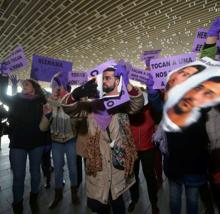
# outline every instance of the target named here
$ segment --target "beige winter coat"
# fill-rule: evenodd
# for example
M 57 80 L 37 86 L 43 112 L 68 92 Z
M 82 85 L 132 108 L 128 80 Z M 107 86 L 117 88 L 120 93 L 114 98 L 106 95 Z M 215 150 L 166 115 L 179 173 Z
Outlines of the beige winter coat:
M 70 117 L 69 123 L 70 127 L 65 133 L 59 132 L 55 132 L 51 130 L 51 137 L 52 141 L 55 141 L 61 143 L 65 143 L 69 140 L 73 138 L 76 138 L 78 132 L 78 128 L 80 119 L 79 115 L 75 115 L 75 117 Z M 56 123 L 57 123 L 56 118 L 56 116 L 54 116 L 54 112 L 63 111 L 61 101 L 55 101 L 51 99 L 48 99 L 48 103 L 52 106 L 53 110 L 52 115 L 50 118 L 47 118 L 44 114 L 42 117 L 40 124 L 40 130 L 42 131 L 46 131 L 49 129 L 53 122 Z M 68 114 L 67 116 L 69 117 Z M 66 114 L 65 112 L 64 114 Z
M 77 144 L 78 152 L 84 157 L 86 161 L 87 154 L 85 153 L 87 140 L 90 136 L 94 136 L 98 130 L 100 134 L 98 141 L 100 148 L 102 163 L 102 171 L 97 172 L 96 176 L 90 175 L 86 175 L 86 182 L 87 196 L 100 202 L 106 204 L 108 203 L 109 191 L 111 191 L 112 199 L 114 200 L 116 199 L 127 190 L 129 189 L 131 185 L 135 183 L 134 175 L 126 178 L 124 170 L 119 170 L 115 168 L 112 163 L 112 152 L 110 146 L 109 147 L 110 140 L 106 130 L 101 130 L 95 120 L 94 115 L 91 111 L 90 104 L 87 102 L 78 102 L 70 108 L 66 108 L 66 112 L 71 115 L 73 115 L 82 111 L 87 111 L 88 115 L 86 119 L 87 130 L 86 134 L 78 136 Z M 138 96 L 130 96 L 130 102 L 117 109 L 118 111 L 114 112 L 109 127 L 111 139 L 120 142 L 124 136 L 121 133 L 121 128 L 119 124 L 119 114 L 134 113 L 142 108 L 144 104 L 144 100 L 141 90 L 138 91 Z M 80 131 L 86 131 L 81 129 Z

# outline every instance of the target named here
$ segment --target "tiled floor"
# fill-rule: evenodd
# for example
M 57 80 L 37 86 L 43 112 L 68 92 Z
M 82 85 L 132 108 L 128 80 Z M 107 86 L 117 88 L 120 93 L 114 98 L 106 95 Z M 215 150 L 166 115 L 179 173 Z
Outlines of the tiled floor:
M 58 207 L 52 211 L 48 209 L 48 205 L 53 197 L 53 180 L 52 183 L 52 187 L 47 191 L 43 186 L 43 180 L 42 182 L 39 201 L 40 203 L 40 213 L 45 214 L 91 214 L 91 212 L 87 209 L 86 204 L 86 198 L 84 181 L 79 190 L 79 195 L 81 199 L 81 203 L 77 206 L 73 206 L 70 201 L 69 183 L 67 178 L 66 184 L 64 188 L 64 197 L 62 201 Z M 11 204 L 12 200 L 12 193 L 11 189 L 12 185 L 12 175 L 8 158 L 8 140 L 6 137 L 2 137 L 2 148 L 0 151 L 0 184 L 1 188 L 0 193 L 0 214 L 12 214 Z M 148 199 L 147 188 L 143 176 L 141 176 L 141 183 L 140 188 L 141 196 L 139 201 L 133 213 L 134 214 L 150 214 L 151 212 L 150 204 Z M 167 181 L 165 180 L 162 187 L 158 193 L 159 199 L 158 204 L 162 214 L 169 214 L 168 199 L 168 192 Z M 28 202 L 30 189 L 30 182 L 28 168 L 27 166 L 27 173 L 25 183 L 24 207 L 25 209 L 24 214 L 31 214 Z M 125 194 L 124 197 L 127 206 L 129 198 L 129 194 Z M 183 207 L 182 214 L 186 213 L 185 212 L 184 205 L 185 201 L 183 196 Z M 200 210 L 202 210 L 202 207 L 200 204 Z M 67 177 L 66 174 L 65 172 L 65 177 Z M 199 212 L 202 214 L 203 212 Z

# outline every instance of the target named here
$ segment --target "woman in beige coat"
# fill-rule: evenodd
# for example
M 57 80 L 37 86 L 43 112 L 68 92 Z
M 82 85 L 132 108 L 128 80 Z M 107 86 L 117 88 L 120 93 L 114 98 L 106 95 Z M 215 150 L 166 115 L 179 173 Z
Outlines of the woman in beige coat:
M 88 81 L 85 85 L 78 88 L 72 92 L 72 96 L 76 101 L 71 107 L 66 107 L 65 110 L 70 115 L 75 116 L 79 113 L 85 112 L 86 130 L 82 128 L 80 129 L 85 133 L 84 138 L 80 133 L 78 136 L 78 140 L 77 144 L 80 149 L 79 153 L 85 158 L 86 180 L 86 186 L 88 201 L 88 206 L 95 212 L 101 214 L 108 214 L 111 206 L 113 213 L 125 213 L 124 203 L 121 195 L 134 184 L 135 180 L 133 174 L 133 165 L 136 158 L 136 151 L 134 145 L 128 117 L 128 113 L 133 113 L 138 111 L 143 107 L 144 101 L 142 93 L 139 89 L 135 88 L 127 82 L 127 87 L 130 97 L 130 101 L 108 111 L 105 108 L 102 100 L 98 100 L 91 102 L 86 102 L 78 101 L 82 96 L 90 96 L 96 87 L 95 81 Z M 112 68 L 107 68 L 103 74 L 103 90 L 110 94 L 113 92 L 119 83 L 119 78 L 115 74 L 115 70 Z M 124 76 L 123 77 L 125 80 L 124 74 L 120 74 Z

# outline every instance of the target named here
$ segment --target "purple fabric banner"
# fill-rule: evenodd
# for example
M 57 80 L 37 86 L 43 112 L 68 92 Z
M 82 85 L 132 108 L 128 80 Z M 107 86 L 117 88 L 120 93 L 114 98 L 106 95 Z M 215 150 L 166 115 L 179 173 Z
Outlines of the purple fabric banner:
M 208 30 L 203 28 L 199 28 L 201 29 L 197 29 L 196 34 L 194 40 L 192 51 L 193 52 L 200 52 L 202 48 L 202 47 L 205 43 L 206 42 L 207 34 Z M 218 49 L 220 49 L 220 41 L 218 38 L 217 43 Z M 220 56 L 219 57 L 220 53 L 218 53 L 217 60 Z
M 129 95 L 127 91 L 127 89 L 124 83 L 124 81 L 122 81 L 122 85 L 121 96 L 115 98 L 111 98 L 104 101 L 104 104 L 107 110 L 110 109 L 114 108 L 115 107 L 125 103 L 129 101 L 130 99 Z
M 95 68 L 94 69 L 87 72 L 88 73 L 88 77 L 94 77 L 98 75 L 103 73 L 103 72 L 106 68 L 111 67 L 114 65 L 116 65 L 116 62 L 113 60 L 109 60 L 99 65 Z
M 65 61 L 63 60 L 46 57 L 45 56 L 33 55 L 32 61 L 31 78 L 42 81 L 49 82 L 50 82 L 53 76 L 58 72 L 62 72 L 62 78 L 63 82 L 68 82 L 68 74 L 71 70 L 72 72 L 72 62 Z
M 152 75 L 154 80 L 154 84 L 153 89 L 161 89 L 165 88 L 166 82 L 166 78 L 169 72 L 175 69 L 183 66 L 190 63 L 195 61 L 196 59 L 196 54 L 194 53 L 188 53 L 190 54 L 185 54 L 167 57 L 160 58 L 151 60 L 150 64 L 151 70 L 152 71 L 150 71 Z
M 159 57 L 161 50 L 152 50 L 150 51 L 144 51 L 144 53 L 140 56 L 140 60 L 145 61 L 145 64 L 148 68 L 150 65 L 150 60 L 154 59 Z
M 19 70 L 27 66 L 28 62 L 24 54 L 23 48 L 21 47 L 16 47 L 12 52 L 7 58 L 3 60 L 1 68 L 1 71 L 4 73 L 10 73 L 14 71 Z
M 147 79 L 147 71 L 146 71 L 142 69 L 132 67 L 129 71 L 129 79 L 131 79 L 145 84 Z
M 85 72 L 80 72 L 72 71 L 74 72 L 69 72 L 68 78 L 68 82 L 72 85 L 81 85 L 85 84 L 88 80 L 88 74 Z

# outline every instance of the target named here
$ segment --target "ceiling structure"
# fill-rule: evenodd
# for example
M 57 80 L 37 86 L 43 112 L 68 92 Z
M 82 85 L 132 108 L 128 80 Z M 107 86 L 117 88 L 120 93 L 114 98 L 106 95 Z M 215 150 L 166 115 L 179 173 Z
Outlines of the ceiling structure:
M 118 60 L 122 58 L 138 67 L 144 67 L 144 63 L 139 59 L 143 51 L 150 50 L 162 49 L 161 55 L 165 56 L 186 53 L 191 51 L 194 37 L 197 28 L 208 27 L 211 21 L 220 14 L 220 0 L 0 0 L 0 59 L 3 60 L 14 49 L 18 46 L 22 46 L 29 61 L 29 67 L 24 71 L 19 72 L 20 78 L 29 76 L 32 55 L 37 54 L 67 60 L 73 62 L 73 69 L 79 71 L 84 71 L 90 69 L 103 62 L 109 59 L 113 59 Z

